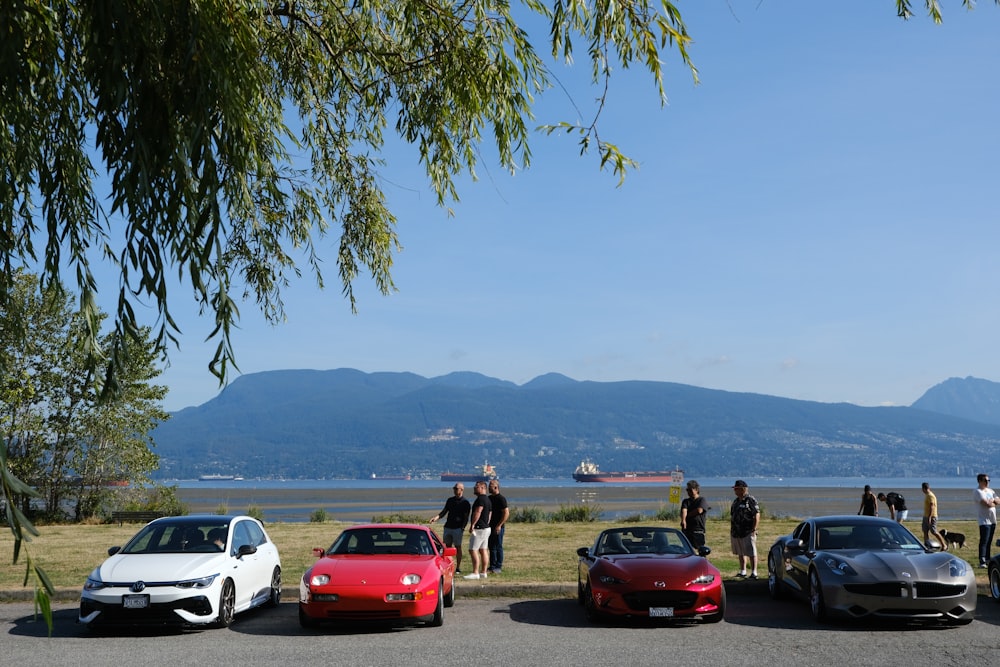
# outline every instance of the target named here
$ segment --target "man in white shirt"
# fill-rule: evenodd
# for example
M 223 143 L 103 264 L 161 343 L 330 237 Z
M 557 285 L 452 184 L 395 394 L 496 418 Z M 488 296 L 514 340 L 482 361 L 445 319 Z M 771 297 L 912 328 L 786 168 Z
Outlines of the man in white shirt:
M 991 556 L 990 551 L 995 531 L 997 519 L 996 512 L 996 506 L 1000 503 L 1000 499 L 989 486 L 990 479 L 988 475 L 981 473 L 977 475 L 978 488 L 974 492 L 974 497 L 976 504 L 979 529 L 979 559 L 981 568 L 986 568 Z

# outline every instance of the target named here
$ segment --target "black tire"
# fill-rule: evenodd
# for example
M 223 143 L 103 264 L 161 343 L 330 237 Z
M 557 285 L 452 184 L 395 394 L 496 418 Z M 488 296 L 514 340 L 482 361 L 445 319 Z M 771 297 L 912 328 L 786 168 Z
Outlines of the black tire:
M 727 595 L 724 585 L 721 589 L 721 594 L 717 612 L 713 614 L 707 615 L 704 618 L 705 622 L 710 623 L 718 623 L 724 619 L 725 611 L 727 604 Z
M 1000 567 L 995 563 L 991 562 L 989 566 L 988 574 L 989 590 L 991 597 L 996 601 L 1000 601 Z
M 281 573 L 280 566 L 275 566 L 272 575 L 269 599 L 266 604 L 270 607 L 276 607 L 280 604 L 282 588 Z
M 811 569 L 809 575 L 809 599 L 812 613 L 816 622 L 825 623 L 828 619 L 828 614 L 823 597 L 822 588 L 818 573 L 815 569 Z
M 767 565 L 768 577 L 768 589 L 770 597 L 775 600 L 779 600 L 785 597 L 784 585 L 781 581 L 779 570 L 773 553 L 769 553 Z
M 429 624 L 432 627 L 441 627 L 443 624 L 443 616 L 444 600 L 443 595 L 437 595 L 437 603 L 433 617 Z M 440 583 L 439 589 L 443 589 L 443 578 Z
M 232 625 L 235 609 L 235 586 L 231 579 L 226 579 L 223 583 L 220 595 L 219 608 L 218 615 L 215 622 L 216 626 L 222 628 L 226 628 Z
M 299 621 L 301 627 L 308 629 L 314 628 L 319 625 L 318 621 L 307 615 L 303 610 L 301 605 L 299 605 L 298 613 L 298 617 Z
M 455 603 L 455 599 L 456 593 L 455 588 L 454 581 L 452 581 L 452 585 L 450 589 L 447 594 L 441 593 L 445 595 L 444 600 L 444 607 L 449 608 L 453 607 Z
M 578 580 L 578 593 L 577 600 L 579 605 L 584 606 L 585 604 L 585 590 L 582 581 Z
M 598 610 L 593 598 L 591 587 L 588 582 L 585 588 L 584 593 L 584 606 L 587 618 L 587 619 L 593 623 L 598 623 L 601 619 L 601 614 Z

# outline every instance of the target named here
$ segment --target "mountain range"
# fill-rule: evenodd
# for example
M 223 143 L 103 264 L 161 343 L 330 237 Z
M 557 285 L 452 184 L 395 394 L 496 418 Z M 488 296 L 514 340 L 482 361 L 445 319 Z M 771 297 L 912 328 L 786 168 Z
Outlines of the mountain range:
M 1000 465 L 1000 384 L 974 378 L 952 378 L 930 389 L 910 407 L 862 407 L 846 403 L 821 403 L 750 393 L 737 393 L 666 382 L 633 381 L 611 382 L 577 381 L 559 374 L 543 375 L 521 385 L 465 371 L 427 379 L 415 374 L 338 369 L 270 371 L 240 376 L 211 401 L 173 413 L 153 434 L 162 479 L 190 479 L 207 473 L 266 478 L 363 478 L 407 475 L 435 479 L 444 471 L 466 472 L 487 461 L 507 478 L 567 478 L 582 459 L 590 459 L 606 471 L 683 469 L 687 476 L 965 476 Z

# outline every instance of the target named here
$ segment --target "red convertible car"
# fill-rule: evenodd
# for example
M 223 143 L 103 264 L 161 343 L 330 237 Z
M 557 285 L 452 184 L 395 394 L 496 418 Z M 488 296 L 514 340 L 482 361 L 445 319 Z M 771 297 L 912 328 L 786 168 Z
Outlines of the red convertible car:
M 299 591 L 299 620 L 302 627 L 312 627 L 323 621 L 386 622 L 393 624 L 422 623 L 438 626 L 443 625 L 443 608 L 453 606 L 455 598 L 454 580 L 456 548 L 444 546 L 439 537 L 425 526 L 405 524 L 373 524 L 355 526 L 343 531 L 328 550 L 315 549 L 318 561 L 303 574 Z
M 630 527 L 604 530 L 597 538 L 593 547 L 579 547 L 578 598 L 592 622 L 607 617 L 640 618 L 658 620 L 687 619 L 702 619 L 710 623 L 723 620 L 726 604 L 726 593 L 719 570 L 705 558 L 711 551 L 706 547 L 695 550 L 679 530 L 662 527 Z

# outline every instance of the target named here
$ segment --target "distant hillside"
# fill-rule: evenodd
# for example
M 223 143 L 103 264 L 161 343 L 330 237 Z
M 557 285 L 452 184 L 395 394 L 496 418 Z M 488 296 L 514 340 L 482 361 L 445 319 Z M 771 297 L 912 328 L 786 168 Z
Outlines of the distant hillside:
M 410 373 L 364 373 L 350 368 L 326 371 L 296 370 L 259 373 L 239 377 L 211 402 L 180 411 L 154 432 L 163 478 L 189 478 L 208 473 L 238 474 L 248 477 L 322 478 L 359 478 L 406 474 L 436 478 L 443 470 L 464 471 L 488 460 L 505 478 L 568 477 L 582 458 L 590 458 L 606 470 L 662 470 L 680 467 L 690 476 L 936 476 L 988 469 L 1000 463 L 1000 427 L 917 408 L 865 408 L 847 404 L 827 404 L 745 393 L 734 393 L 663 382 L 580 382 L 554 373 L 519 385 L 473 373 L 457 373 L 430 379 Z
M 919 399 L 910 407 L 1000 426 L 1000 383 L 972 377 L 963 378 L 951 378 L 931 388 Z

